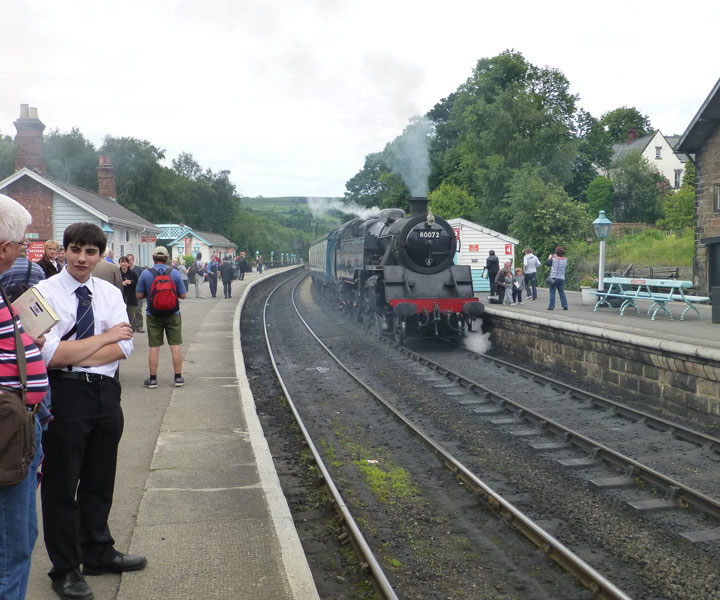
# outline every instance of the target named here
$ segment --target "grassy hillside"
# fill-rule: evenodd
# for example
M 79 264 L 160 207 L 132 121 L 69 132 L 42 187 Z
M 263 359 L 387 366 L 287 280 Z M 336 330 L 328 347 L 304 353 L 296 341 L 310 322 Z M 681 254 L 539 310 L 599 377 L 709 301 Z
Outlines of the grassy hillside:
M 345 220 L 333 215 L 325 213 L 313 215 L 306 197 L 243 197 L 241 201 L 243 209 L 264 215 L 274 221 L 286 227 L 297 229 L 311 234 L 315 237 L 319 237 L 341 224 Z M 336 200 L 332 198 L 322 198 L 330 203 Z

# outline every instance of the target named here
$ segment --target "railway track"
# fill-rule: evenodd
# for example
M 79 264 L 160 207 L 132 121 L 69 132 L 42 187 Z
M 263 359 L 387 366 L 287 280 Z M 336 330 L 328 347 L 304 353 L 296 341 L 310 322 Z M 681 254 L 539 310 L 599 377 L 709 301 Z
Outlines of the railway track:
M 626 599 L 630 597 L 599 572 L 515 506 L 475 474 L 472 468 L 457 458 L 436 439 L 422 429 L 410 418 L 397 409 L 394 402 L 368 384 L 323 343 L 300 313 L 293 294 L 292 300 L 297 316 L 317 343 L 346 375 L 362 388 L 364 393 L 393 415 L 398 424 L 423 444 L 430 451 L 463 483 L 465 488 L 471 490 L 481 499 L 484 506 L 493 509 L 500 517 L 523 535 L 566 571 L 572 574 L 586 587 L 593 598 L 605 598 Z M 292 399 L 293 395 L 283 381 L 282 387 L 314 458 L 341 514 L 341 518 L 345 523 L 364 564 L 368 564 L 377 588 L 386 597 L 395 597 L 390 584 L 380 565 L 380 561 L 373 555 L 346 503 L 339 495 L 338 486 L 332 480 L 329 469 L 324 463 L 318 445 L 303 422 L 300 410 Z M 271 327 L 266 330 L 267 345 L 276 366 L 270 332 L 276 328 Z M 277 375 L 282 381 L 283 367 L 274 366 Z
M 412 348 L 397 345 L 388 336 L 378 336 L 387 342 L 388 350 L 378 350 L 374 324 L 351 326 L 345 321 L 349 337 L 369 346 L 360 360 L 329 334 L 328 344 L 376 387 L 392 386 L 401 393 L 400 406 L 412 405 L 416 421 L 446 428 L 446 445 L 470 452 L 467 463 L 493 466 L 485 478 L 560 538 L 593 564 L 593 556 L 582 549 L 584 544 L 598 544 L 624 564 L 650 567 L 647 585 L 640 592 L 630 584 L 622 586 L 636 598 L 716 598 L 720 583 L 712 566 L 718 557 L 717 488 L 718 440 L 673 422 L 504 361 L 483 358 L 461 349 L 421 343 Z M 485 460 L 482 448 L 471 448 L 478 439 L 485 443 L 488 430 L 528 457 L 507 470 L 502 460 Z M 324 305 L 324 318 L 342 323 L 346 317 Z M 552 496 L 555 492 L 564 509 L 553 506 Z M 685 567 L 669 567 L 670 562 Z M 314 302 L 323 303 L 318 294 Z
M 720 439 L 619 402 L 579 388 L 537 372 L 498 358 L 481 355 L 471 351 L 466 355 L 471 361 L 490 363 L 483 373 L 496 369 L 490 378 L 495 386 L 483 385 L 477 381 L 484 375 L 470 377 L 463 375 L 473 368 L 465 363 L 453 369 L 444 353 L 415 352 L 407 347 L 397 345 L 397 349 L 413 360 L 442 375 L 455 384 L 483 398 L 488 405 L 479 412 L 492 417 L 491 422 L 505 427 L 516 437 L 526 438 L 535 450 L 548 452 L 575 448 L 582 456 L 560 459 L 558 464 L 568 469 L 592 469 L 604 463 L 618 473 L 588 478 L 589 484 L 599 489 L 623 488 L 633 486 L 643 489 L 648 498 L 628 500 L 629 506 L 640 513 L 667 510 L 682 512 L 690 506 L 713 519 L 698 529 L 690 527 L 679 534 L 690 542 L 708 542 L 720 540 L 720 486 L 715 475 L 720 464 Z M 517 376 L 522 378 L 522 393 L 503 393 L 496 391 Z M 634 457 L 613 449 L 610 444 L 618 444 L 618 438 Z M 704 490 L 679 480 L 684 476 L 698 483 Z M 663 446 L 662 452 L 653 452 L 651 446 Z M 502 372 L 510 375 L 500 380 L 496 373 Z M 453 353 L 453 363 L 458 366 L 457 353 Z M 639 434 L 638 429 L 648 429 L 645 436 Z M 537 441 L 551 436 L 554 441 Z M 651 459 L 656 465 L 647 465 Z

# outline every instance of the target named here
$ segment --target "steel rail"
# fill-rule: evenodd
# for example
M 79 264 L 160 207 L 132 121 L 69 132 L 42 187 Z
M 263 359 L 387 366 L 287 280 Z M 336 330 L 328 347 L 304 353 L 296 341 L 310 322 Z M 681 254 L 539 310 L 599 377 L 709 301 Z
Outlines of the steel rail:
M 515 411 L 518 417 L 540 423 L 543 429 L 562 437 L 566 443 L 574 445 L 588 452 L 593 457 L 627 470 L 627 476 L 649 483 L 664 491 L 669 499 L 677 500 L 677 507 L 681 508 L 684 502 L 716 518 L 720 518 L 720 502 L 698 491 L 647 466 L 532 410 L 519 403 L 464 376 L 438 364 L 406 347 L 395 344 L 401 351 L 418 362 L 445 376 L 475 393 L 482 393 L 489 399 L 499 403 L 501 407 Z
M 650 427 L 657 430 L 669 432 L 673 437 L 710 449 L 716 452 L 720 452 L 720 439 L 694 430 L 682 425 L 675 423 L 621 403 L 581 389 L 566 383 L 495 357 L 482 355 L 482 358 L 492 361 L 504 366 L 508 369 L 523 373 L 532 378 L 541 382 L 545 382 L 555 388 L 560 387 L 569 391 L 579 399 L 585 399 L 594 404 L 611 408 L 617 413 L 646 423 Z M 465 348 L 470 354 L 475 355 L 471 350 Z
M 476 476 L 465 466 L 456 459 L 440 444 L 427 435 L 422 429 L 413 423 L 391 403 L 351 371 L 319 338 L 302 316 L 295 301 L 294 292 L 298 282 L 293 290 L 292 302 L 298 317 L 317 342 L 338 365 L 342 369 L 370 394 L 382 404 L 413 433 L 429 446 L 440 457 L 447 468 L 451 471 L 509 523 L 565 570 L 577 578 L 582 584 L 593 592 L 593 598 L 601 600 L 632 600 L 631 598 L 549 533 L 544 530 L 518 509 Z
M 333 505 L 340 520 L 346 528 L 351 542 L 360 558 L 364 563 L 363 567 L 368 569 L 372 577 L 373 584 L 378 592 L 388 600 L 398 600 L 398 597 L 366 540 L 335 484 L 297 409 L 290 393 L 279 371 L 272 348 L 268 333 L 267 310 L 271 296 L 291 278 L 274 287 L 268 296 L 263 308 L 263 326 L 266 343 L 273 369 L 293 415 L 307 445 L 311 452 L 321 477 L 331 496 Z M 291 293 L 293 297 L 295 288 L 301 282 L 297 282 Z

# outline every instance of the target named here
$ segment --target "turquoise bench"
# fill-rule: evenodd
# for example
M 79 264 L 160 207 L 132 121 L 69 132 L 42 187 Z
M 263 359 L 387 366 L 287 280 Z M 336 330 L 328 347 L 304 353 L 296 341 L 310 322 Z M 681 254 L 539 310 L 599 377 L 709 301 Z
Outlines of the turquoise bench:
M 655 320 L 658 311 L 666 312 L 672 320 L 674 316 L 666 306 L 673 302 L 681 302 L 686 304 L 679 320 L 684 320 L 687 312 L 693 309 L 701 320 L 703 316 L 694 304 L 709 302 L 709 297 L 689 295 L 685 294 L 685 290 L 693 287 L 692 282 L 683 280 L 609 277 L 604 279 L 604 283 L 608 286 L 606 291 L 596 291 L 590 292 L 599 298 L 593 311 L 597 311 L 600 306 L 607 305 L 611 311 L 613 307 L 607 299 L 612 298 L 621 299 L 620 314 L 623 315 L 626 309 L 631 306 L 640 314 L 640 309 L 636 303 L 641 300 L 653 302 L 646 314 L 652 315 L 651 320 Z

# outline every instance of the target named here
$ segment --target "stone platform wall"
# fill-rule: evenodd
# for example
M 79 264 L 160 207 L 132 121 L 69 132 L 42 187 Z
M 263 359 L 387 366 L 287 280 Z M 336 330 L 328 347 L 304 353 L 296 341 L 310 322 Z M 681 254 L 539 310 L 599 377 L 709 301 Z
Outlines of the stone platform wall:
M 557 379 L 562 379 L 562 374 L 568 372 L 587 380 L 597 382 L 599 395 L 609 395 L 614 389 L 632 392 L 656 409 L 662 409 L 708 425 L 708 416 L 720 423 L 720 351 L 681 343 L 658 340 L 599 328 L 555 321 L 551 324 L 545 319 L 528 315 L 519 319 L 486 314 L 493 346 L 506 355 L 523 358 L 553 370 Z

